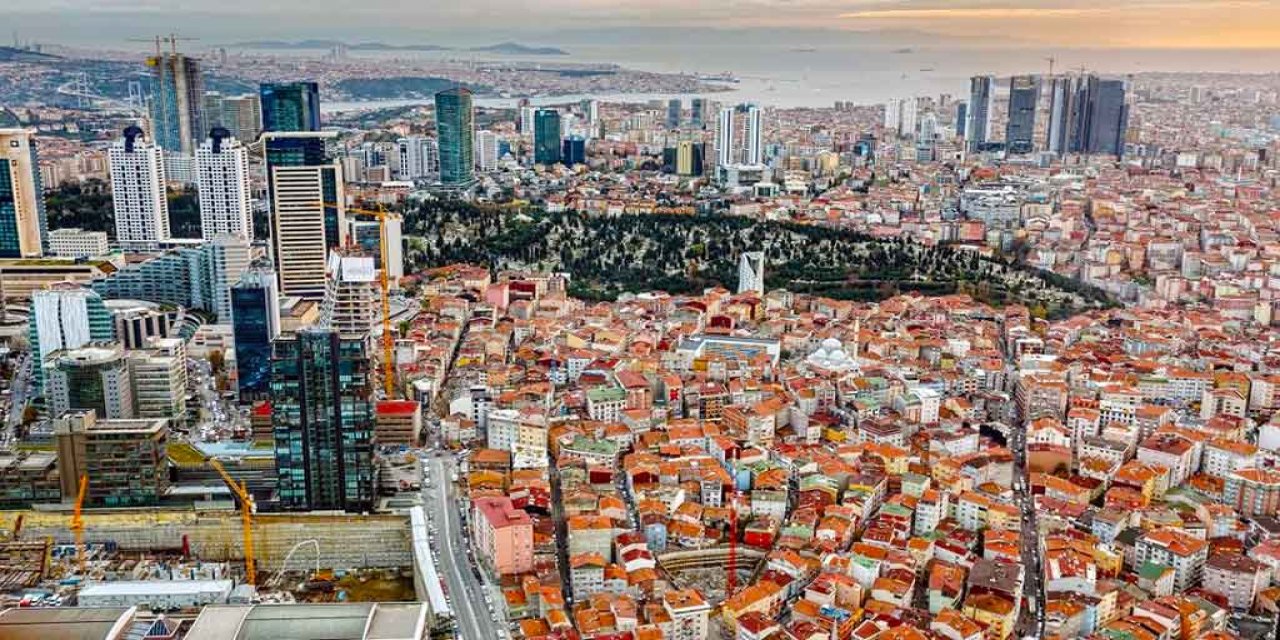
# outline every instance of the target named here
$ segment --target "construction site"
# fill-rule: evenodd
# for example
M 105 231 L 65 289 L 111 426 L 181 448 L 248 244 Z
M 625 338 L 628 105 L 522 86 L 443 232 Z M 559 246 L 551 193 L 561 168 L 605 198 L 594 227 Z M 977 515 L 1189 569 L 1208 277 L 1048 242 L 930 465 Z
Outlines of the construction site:
M 250 604 L 254 603 L 415 601 L 413 543 L 408 515 L 290 514 L 257 514 L 252 520 L 253 562 L 245 558 L 243 519 L 237 511 L 107 510 L 81 512 L 79 526 L 69 525 L 76 514 L 56 509 L 0 511 L 0 606 L 57 606 L 76 603 L 83 592 L 106 591 L 122 604 L 162 611 L 185 609 L 172 595 L 188 586 L 212 587 L 211 603 Z M 192 599 L 190 606 L 210 603 Z M 252 576 L 246 573 L 248 563 L 254 567 Z

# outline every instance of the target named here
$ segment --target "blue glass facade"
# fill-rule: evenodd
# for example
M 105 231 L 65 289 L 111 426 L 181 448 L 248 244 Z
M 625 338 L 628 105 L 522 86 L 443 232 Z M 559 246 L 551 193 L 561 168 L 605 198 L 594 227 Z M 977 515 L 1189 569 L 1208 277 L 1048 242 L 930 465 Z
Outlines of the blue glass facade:
M 0 257 L 9 258 L 22 258 L 17 217 L 17 196 L 16 187 L 13 183 L 11 165 L 9 160 L 0 158 Z
M 473 179 L 474 163 L 474 137 L 472 92 L 464 88 L 456 88 L 440 92 L 435 95 L 436 124 L 439 143 L 440 177 L 443 184 L 452 186 L 469 184 Z
M 283 508 L 293 510 L 341 510 L 356 512 L 372 510 L 374 500 L 373 439 L 374 408 L 366 340 L 342 338 L 337 332 L 313 328 L 273 342 L 271 386 L 272 418 L 280 503 Z
M 265 286 L 236 286 L 231 289 L 231 297 L 239 398 L 241 403 L 249 403 L 268 398 L 270 391 L 271 369 L 271 343 L 273 334 L 271 306 L 278 304 L 273 288 Z
M 561 121 L 560 114 L 555 109 L 540 109 L 535 113 L 534 124 L 534 161 L 538 164 L 551 165 L 561 162 Z
M 318 84 L 314 82 L 292 82 L 290 83 L 265 83 L 260 86 L 260 100 L 263 131 L 320 131 L 320 110 Z

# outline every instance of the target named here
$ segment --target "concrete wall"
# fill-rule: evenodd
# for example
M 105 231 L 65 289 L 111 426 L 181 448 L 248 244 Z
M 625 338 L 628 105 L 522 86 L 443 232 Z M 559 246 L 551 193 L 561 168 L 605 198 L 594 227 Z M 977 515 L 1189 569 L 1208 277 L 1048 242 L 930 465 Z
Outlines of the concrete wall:
M 276 571 L 291 547 L 304 540 L 315 539 L 319 542 L 321 568 L 412 567 L 413 559 L 409 516 L 403 515 L 257 514 L 254 519 L 255 560 L 260 571 Z M 186 534 L 192 553 L 211 561 L 243 560 L 241 516 L 237 513 L 226 511 L 202 511 L 111 510 L 85 512 L 85 541 L 91 543 L 115 542 L 122 550 L 179 549 Z M 59 543 L 73 543 L 69 513 L 41 511 L 0 511 L 0 531 L 11 532 L 18 515 L 23 514 L 22 539 L 38 539 L 49 536 Z M 294 568 L 314 566 L 314 554 L 309 544 L 295 553 L 290 565 Z

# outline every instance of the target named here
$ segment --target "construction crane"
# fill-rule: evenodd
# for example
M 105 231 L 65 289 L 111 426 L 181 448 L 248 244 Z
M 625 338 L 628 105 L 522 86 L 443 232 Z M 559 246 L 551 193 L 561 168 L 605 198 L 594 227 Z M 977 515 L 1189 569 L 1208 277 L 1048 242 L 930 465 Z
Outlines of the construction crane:
M 82 514 L 83 505 L 87 494 L 88 478 L 87 474 L 81 474 L 78 492 L 74 507 L 70 527 L 74 534 L 78 569 L 81 575 L 84 575 L 86 565 L 84 539 L 84 522 Z
M 252 524 L 253 513 L 256 509 L 255 502 L 252 495 L 247 489 L 247 485 L 243 483 L 238 484 L 230 476 L 219 461 L 211 458 L 208 463 L 219 475 L 239 502 L 241 507 L 246 578 L 246 583 L 256 586 L 256 573 L 253 543 Z
M 376 217 L 379 223 L 380 257 L 381 262 L 380 277 L 382 313 L 382 339 L 384 387 L 387 399 L 393 399 L 395 387 L 393 373 L 393 344 L 390 320 L 389 287 L 389 280 L 388 271 L 389 263 L 387 239 L 387 217 L 391 214 L 381 208 L 376 210 L 350 207 L 345 207 L 347 212 L 372 216 Z M 337 206 L 330 202 L 324 206 Z
M 154 42 L 155 50 L 155 55 L 158 59 L 162 54 L 162 43 L 170 46 L 171 53 L 177 55 L 177 43 L 180 41 L 189 41 L 198 40 L 198 38 L 184 37 L 172 33 L 167 36 L 157 35 L 151 38 L 129 38 L 128 41 L 133 42 Z

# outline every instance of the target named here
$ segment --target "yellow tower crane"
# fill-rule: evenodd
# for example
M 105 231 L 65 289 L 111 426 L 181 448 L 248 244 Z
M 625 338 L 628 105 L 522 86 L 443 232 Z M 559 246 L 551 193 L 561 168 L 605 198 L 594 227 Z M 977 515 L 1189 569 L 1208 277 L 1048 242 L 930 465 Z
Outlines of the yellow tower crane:
M 390 320 L 389 285 L 388 267 L 389 263 L 387 237 L 387 218 L 390 214 L 381 208 L 377 210 L 349 207 L 345 207 L 346 212 L 372 216 L 376 218 L 379 224 L 381 265 L 380 276 L 382 315 L 382 339 L 384 387 L 387 399 L 393 399 L 395 390 L 393 356 L 393 344 Z M 327 202 L 325 206 L 337 206 Z
M 74 534 L 78 570 L 83 577 L 85 571 L 84 521 L 82 514 L 83 504 L 87 495 L 88 478 L 87 474 L 81 474 L 77 496 L 74 506 L 70 527 Z
M 245 560 L 246 580 L 248 584 L 256 586 L 256 573 L 253 543 L 252 522 L 253 514 L 256 509 L 255 501 L 244 483 L 237 484 L 229 475 L 219 461 L 211 458 L 208 463 L 219 475 L 239 502 L 241 507 Z

